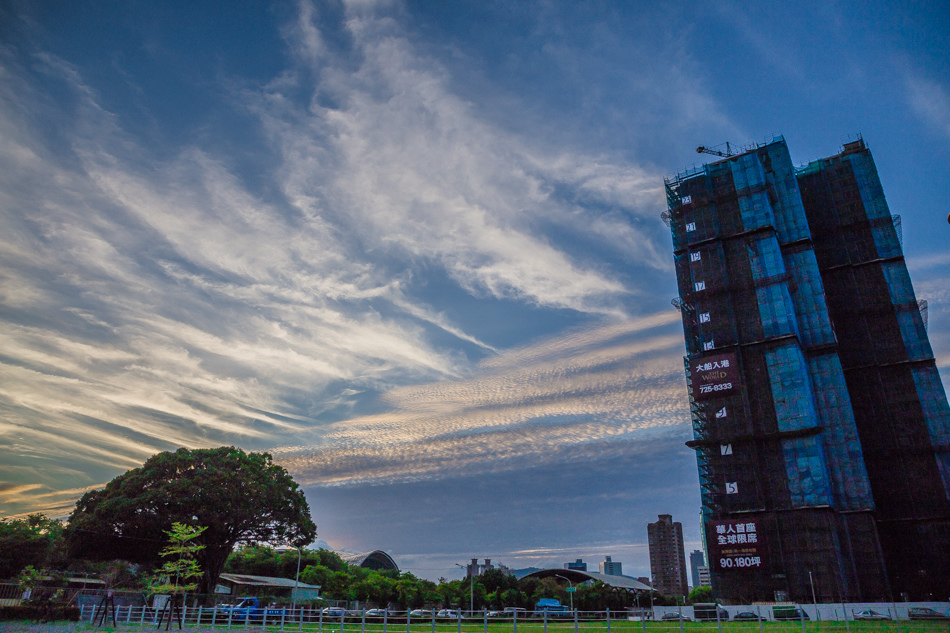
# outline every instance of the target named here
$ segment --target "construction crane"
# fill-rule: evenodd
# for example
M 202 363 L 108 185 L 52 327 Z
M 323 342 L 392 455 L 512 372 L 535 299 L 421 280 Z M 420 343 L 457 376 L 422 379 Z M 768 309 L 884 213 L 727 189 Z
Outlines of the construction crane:
M 706 147 L 707 146 L 700 146 L 696 148 L 697 153 L 703 153 L 723 157 L 731 157 L 737 155 L 731 151 L 731 147 L 729 142 L 726 142 L 726 151 L 724 152 Z

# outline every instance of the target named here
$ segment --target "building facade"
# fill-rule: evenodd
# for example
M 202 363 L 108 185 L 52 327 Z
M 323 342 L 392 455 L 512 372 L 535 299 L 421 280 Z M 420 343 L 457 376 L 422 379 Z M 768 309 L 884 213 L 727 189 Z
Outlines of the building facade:
M 485 572 L 496 567 L 491 563 L 491 559 L 484 559 L 484 564 L 479 564 L 477 558 L 472 558 L 470 563 L 466 567 L 466 576 L 480 576 Z
M 691 573 L 691 580 L 694 587 L 702 586 L 704 584 L 700 580 L 699 568 L 707 565 L 706 564 L 705 555 L 702 550 L 693 550 L 689 556 L 689 562 Z
M 707 565 L 701 565 L 697 567 L 697 586 L 704 586 L 708 587 L 711 586 L 711 578 L 709 568 Z
M 659 515 L 657 522 L 647 524 L 651 574 L 653 578 L 652 586 L 663 595 L 670 596 L 686 596 L 689 592 L 683 539 L 682 524 L 678 522 L 674 522 L 671 515 Z
M 581 571 L 587 571 L 587 564 L 581 559 L 577 559 L 573 562 L 564 563 L 564 568 L 569 569 Z
M 842 153 L 795 170 L 784 139 L 779 139 L 667 180 L 669 215 L 687 351 L 686 368 L 700 480 L 704 526 L 713 586 L 718 595 L 738 600 L 811 599 L 811 585 L 823 600 L 930 599 L 950 594 L 950 411 L 904 262 L 897 226 L 887 207 L 872 158 L 862 140 L 847 144 Z
M 601 574 L 615 576 L 622 576 L 622 563 L 613 561 L 611 560 L 611 556 L 606 556 L 604 561 L 599 563 L 599 570 Z

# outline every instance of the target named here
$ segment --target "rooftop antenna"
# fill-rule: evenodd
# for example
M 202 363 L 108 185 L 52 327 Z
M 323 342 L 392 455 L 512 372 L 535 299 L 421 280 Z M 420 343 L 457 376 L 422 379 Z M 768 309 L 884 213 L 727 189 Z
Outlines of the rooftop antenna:
M 731 157 L 737 155 L 731 150 L 731 146 L 729 142 L 726 142 L 726 151 L 724 152 L 704 146 L 700 146 L 696 148 L 697 153 L 703 153 L 723 157 Z

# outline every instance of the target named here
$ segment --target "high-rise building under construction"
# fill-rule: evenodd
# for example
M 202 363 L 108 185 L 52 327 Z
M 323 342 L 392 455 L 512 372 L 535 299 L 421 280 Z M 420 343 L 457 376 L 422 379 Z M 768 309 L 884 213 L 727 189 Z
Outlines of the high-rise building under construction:
M 950 592 L 950 409 L 902 254 L 899 218 L 890 214 L 870 152 L 861 139 L 845 145 L 842 153 L 795 169 L 783 138 L 772 141 L 666 180 L 674 254 L 687 351 L 686 370 L 700 479 L 707 550 L 715 594 L 736 600 L 811 600 L 812 588 L 822 600 L 944 599 Z

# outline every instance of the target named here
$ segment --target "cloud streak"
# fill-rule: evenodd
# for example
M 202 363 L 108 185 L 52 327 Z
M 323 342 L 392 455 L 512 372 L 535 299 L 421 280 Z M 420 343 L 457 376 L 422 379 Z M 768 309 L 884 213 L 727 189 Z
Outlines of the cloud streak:
M 632 301 L 646 289 L 624 271 L 635 266 L 664 275 L 670 268 L 656 214 L 663 201 L 660 175 L 637 164 L 562 150 L 550 153 L 485 121 L 449 89 L 448 70 L 416 49 L 385 8 L 350 7 L 344 25 L 353 49 L 337 51 L 322 38 L 315 7 L 302 2 L 297 20 L 285 30 L 296 63 L 260 90 L 229 89 L 227 106 L 253 118 L 276 162 L 259 165 L 265 185 L 253 189 L 216 145 L 200 141 L 155 152 L 123 127 L 78 67 L 43 50 L 26 59 L 10 47 L 0 50 L 4 99 L 0 101 L 0 412 L 0 480 L 15 488 L 37 481 L 28 463 L 45 463 L 56 475 L 42 478 L 43 485 L 76 490 L 100 483 L 162 449 L 228 444 L 264 448 L 316 435 L 326 448 L 317 459 L 333 464 L 335 482 L 438 475 L 464 434 L 466 465 L 502 449 L 495 463 L 516 462 L 529 453 L 532 434 L 551 450 L 586 436 L 594 443 L 669 423 L 673 380 L 652 360 L 634 379 L 617 368 L 642 351 L 632 342 L 576 357 L 569 366 L 500 367 L 505 354 L 488 329 L 449 310 L 429 286 L 428 271 L 437 271 L 458 297 L 507 304 L 517 320 L 569 313 L 573 323 L 626 322 L 638 311 Z M 47 501 L 36 487 L 2 501 L 5 512 L 22 512 Z M 577 252 L 576 239 L 600 244 L 601 255 Z M 440 423 L 438 408 L 471 410 Z M 500 357 L 473 371 L 473 362 L 500 353 Z M 656 379 L 660 390 L 636 392 Z M 675 348 L 675 335 L 655 344 Z M 407 450 L 406 433 L 420 440 Z
M 669 313 L 602 327 L 501 354 L 483 363 L 470 378 L 398 388 L 383 397 L 392 410 L 329 425 L 321 430 L 320 445 L 277 448 L 275 455 L 304 485 L 376 484 L 490 472 L 576 460 L 589 460 L 629 452 L 631 441 L 646 441 L 659 432 L 688 428 L 688 410 L 682 373 L 682 339 L 676 328 L 678 317 L 671 309 Z

